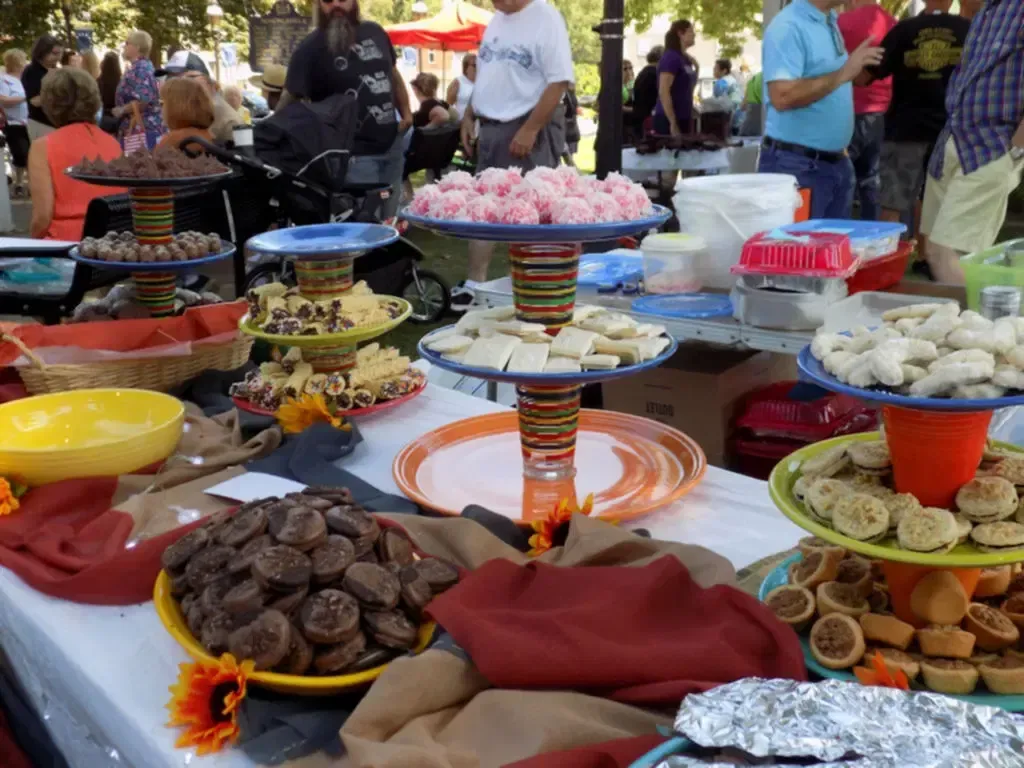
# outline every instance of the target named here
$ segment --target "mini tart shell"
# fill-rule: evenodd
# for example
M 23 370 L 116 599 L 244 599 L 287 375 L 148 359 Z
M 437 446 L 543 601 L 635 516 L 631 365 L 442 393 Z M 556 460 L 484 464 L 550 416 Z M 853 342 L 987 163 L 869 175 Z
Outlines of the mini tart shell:
M 1012 576 L 1012 569 L 1009 565 L 998 567 L 982 569 L 974 594 L 974 598 L 981 599 L 1001 596 L 1007 592 Z
M 925 685 L 930 689 L 936 692 L 957 695 L 966 695 L 972 693 L 976 688 L 980 673 L 975 667 L 965 662 L 954 669 L 936 665 L 933 661 L 926 658 L 921 661 L 921 674 Z
M 836 613 L 852 617 L 856 619 L 869 612 L 870 605 L 853 586 L 834 581 L 829 581 L 819 585 L 816 589 L 817 610 L 821 617 Z
M 818 585 L 828 581 L 834 581 L 838 573 L 842 556 L 837 548 L 822 550 L 818 550 L 804 557 L 796 566 L 791 574 L 791 583 L 797 586 L 801 586 L 812 590 L 816 589 Z M 817 563 L 817 567 L 813 568 L 807 575 L 800 577 L 800 571 L 808 569 L 805 563 L 812 560 Z
M 789 585 L 784 585 L 771 590 L 765 597 L 764 602 L 778 619 L 784 623 L 789 625 L 799 632 L 808 626 L 816 611 L 816 602 L 813 593 L 804 587 Z M 773 598 L 787 592 L 795 592 L 806 598 L 806 608 L 795 616 L 782 616 L 775 612 L 771 605 Z
M 904 652 L 909 647 L 915 636 L 915 628 L 911 625 L 900 620 L 894 616 L 883 615 L 872 613 L 865 613 L 858 618 L 867 641 L 884 644 Z
M 841 555 L 840 559 L 845 558 L 847 553 L 845 549 L 812 535 L 801 539 L 798 543 L 798 548 L 804 557 L 806 557 L 813 552 L 824 550 L 832 551 L 833 555 L 837 554 Z
M 1024 597 L 1016 596 L 1011 596 L 1001 603 L 1000 609 L 1019 629 L 1024 628 Z
M 916 679 L 920 673 L 920 663 L 908 654 L 898 649 L 879 647 L 869 647 L 866 651 L 861 663 L 865 666 L 871 668 L 875 652 L 880 654 L 886 667 L 891 671 L 901 670 L 911 682 Z
M 942 626 L 959 624 L 966 614 L 970 601 L 962 585 L 950 571 L 932 571 L 921 578 L 915 586 L 910 595 L 910 607 L 915 616 L 929 624 Z
M 1020 631 L 1007 616 L 998 610 L 981 603 L 971 603 L 965 616 L 963 624 L 965 630 L 975 635 L 977 647 L 986 651 L 995 652 L 1014 645 L 1020 638 Z
M 813 657 L 823 666 L 829 669 L 848 669 L 854 665 L 863 657 L 865 650 L 865 645 L 862 631 L 857 621 L 850 617 L 842 614 L 832 614 L 825 617 L 819 618 L 812 627 L 809 638 L 809 646 Z M 832 657 L 825 655 L 819 650 L 818 643 L 820 636 L 828 627 L 837 622 L 842 623 L 849 631 L 853 639 L 852 646 L 848 654 L 841 658 Z
M 1007 656 L 1002 659 L 993 662 L 980 665 L 978 670 L 985 684 L 992 693 L 1003 695 L 1011 695 L 1024 694 L 1024 659 Z
M 927 657 L 936 657 L 967 660 L 972 656 L 976 640 L 974 635 L 955 627 L 930 627 L 916 630 L 916 636 L 921 652 Z
M 871 562 L 861 557 L 848 556 L 840 563 L 839 572 L 836 581 L 851 586 L 862 596 L 867 597 L 871 594 L 873 587 Z

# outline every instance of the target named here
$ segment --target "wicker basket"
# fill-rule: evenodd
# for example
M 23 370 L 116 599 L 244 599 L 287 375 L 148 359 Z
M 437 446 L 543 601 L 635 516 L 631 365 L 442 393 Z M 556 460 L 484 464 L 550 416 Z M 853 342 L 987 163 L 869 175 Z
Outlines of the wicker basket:
M 191 354 L 180 356 L 71 364 L 46 365 L 21 339 L 3 333 L 2 339 L 16 345 L 32 363 L 33 367 L 21 367 L 17 370 L 29 393 L 34 395 L 90 388 L 133 388 L 166 391 L 182 384 L 206 370 L 232 370 L 240 367 L 248 361 L 254 337 L 241 334 L 228 343 L 218 344 L 195 345 Z

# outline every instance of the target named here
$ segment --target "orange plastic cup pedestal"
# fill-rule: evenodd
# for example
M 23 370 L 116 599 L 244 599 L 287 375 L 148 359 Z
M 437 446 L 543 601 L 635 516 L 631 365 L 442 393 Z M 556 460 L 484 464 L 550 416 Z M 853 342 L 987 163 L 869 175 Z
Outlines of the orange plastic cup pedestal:
M 974 477 L 984 451 L 992 411 L 968 412 L 931 411 L 885 406 L 883 410 L 886 438 L 891 453 L 895 486 L 899 493 L 911 493 L 925 506 L 951 508 L 958 489 Z
M 910 597 L 917 584 L 925 575 L 934 571 L 946 570 L 953 574 L 961 584 L 969 598 L 973 596 L 981 573 L 982 568 L 939 568 L 902 563 L 894 561 L 882 561 L 882 569 L 887 582 L 893 611 L 898 618 L 917 627 L 923 627 L 927 623 L 916 617 L 910 607 Z

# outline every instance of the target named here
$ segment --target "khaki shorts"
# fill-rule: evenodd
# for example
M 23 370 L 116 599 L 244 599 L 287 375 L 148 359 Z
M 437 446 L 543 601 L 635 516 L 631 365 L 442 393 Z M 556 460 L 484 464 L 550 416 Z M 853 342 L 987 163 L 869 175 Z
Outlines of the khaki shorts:
M 942 177 L 937 180 L 929 175 L 926 181 L 921 224 L 921 232 L 933 242 L 966 254 L 987 248 L 994 244 L 1003 225 L 1007 209 L 1008 196 L 1020 183 L 1024 161 L 1014 161 L 1008 153 L 967 175 L 963 173 L 954 140 L 950 138 L 944 148 L 944 163 Z

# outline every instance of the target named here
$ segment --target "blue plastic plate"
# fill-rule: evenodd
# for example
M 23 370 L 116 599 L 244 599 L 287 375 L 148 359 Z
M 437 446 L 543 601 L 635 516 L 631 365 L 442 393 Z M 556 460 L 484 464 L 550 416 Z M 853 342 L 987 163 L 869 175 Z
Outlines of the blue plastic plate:
M 616 286 L 624 282 L 637 281 L 643 274 L 643 263 L 642 256 L 638 254 L 613 251 L 605 254 L 583 254 L 580 258 L 578 272 L 577 284 L 581 286 Z
M 97 259 L 88 259 L 81 256 L 77 247 L 72 248 L 69 254 L 71 258 L 77 262 L 100 268 L 129 272 L 170 272 L 183 271 L 207 263 L 218 261 L 233 255 L 236 249 L 233 245 L 228 245 L 226 249 L 219 253 L 196 259 L 185 261 L 157 262 L 135 262 L 109 261 Z
M 294 256 L 304 259 L 333 257 L 350 254 L 359 254 L 394 243 L 399 237 L 397 230 L 389 226 L 378 224 L 352 223 L 331 223 L 301 226 L 271 231 L 254 236 L 247 241 L 246 248 L 254 252 L 280 256 Z
M 1024 711 L 1024 695 L 999 695 L 985 692 L 968 695 L 956 695 L 940 694 L 975 704 L 1000 708 L 1007 711 L 1016 712 Z M 778 587 L 788 584 L 787 568 L 793 563 L 801 560 L 802 554 L 796 553 L 782 562 L 766 576 L 759 589 L 758 598 L 763 602 L 769 592 Z M 829 669 L 820 665 L 810 652 L 809 644 L 805 634 L 800 634 L 800 640 L 807 667 L 819 676 L 856 683 L 856 678 L 851 672 Z M 920 687 L 916 690 L 928 690 Z
M 446 330 L 449 326 L 422 337 L 418 345 L 418 353 L 433 365 L 462 375 L 486 380 L 525 385 L 587 384 L 601 382 L 633 375 L 641 371 L 660 366 L 674 354 L 677 348 L 677 342 L 670 337 L 670 344 L 659 356 L 651 360 L 628 366 L 624 366 L 611 370 L 584 371 L 579 373 L 515 373 L 487 368 L 465 365 L 446 359 L 440 354 L 427 349 L 425 345 L 436 333 Z
M 632 304 L 631 311 L 672 319 L 702 319 L 733 316 L 733 309 L 729 296 L 722 294 L 700 293 L 686 293 L 682 294 L 650 295 L 636 299 Z
M 1003 396 L 999 398 L 969 399 L 918 397 L 894 393 L 883 389 L 867 389 L 851 386 L 841 382 L 825 370 L 821 361 L 814 358 L 808 345 L 803 348 L 797 357 L 798 369 L 802 376 L 830 391 L 849 395 L 868 401 L 909 408 L 928 410 L 959 411 L 982 411 L 1024 404 L 1024 394 Z
M 654 214 L 646 218 L 628 221 L 573 225 L 542 224 L 538 225 L 515 225 L 439 220 L 416 215 L 403 211 L 400 216 L 411 223 L 430 231 L 461 239 L 472 239 L 484 241 L 520 243 L 573 243 L 612 240 L 639 233 L 662 226 L 671 216 L 671 211 L 664 206 L 654 205 Z

